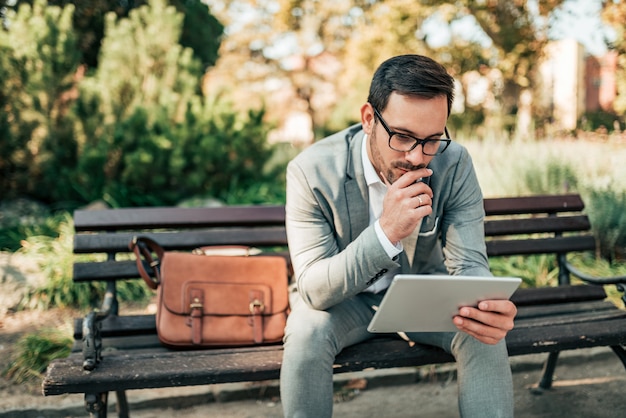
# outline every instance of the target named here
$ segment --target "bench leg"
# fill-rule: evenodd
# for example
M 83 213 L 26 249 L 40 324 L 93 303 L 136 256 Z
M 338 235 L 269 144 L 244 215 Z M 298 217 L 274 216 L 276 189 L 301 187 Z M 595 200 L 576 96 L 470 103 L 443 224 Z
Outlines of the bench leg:
M 626 350 L 623 346 L 617 345 L 615 346 L 611 346 L 611 348 L 618 357 L 622 362 L 625 368 L 626 368 Z
M 95 394 L 91 393 L 85 394 L 85 405 L 87 412 L 89 412 L 91 418 L 107 418 L 108 396 L 108 392 Z M 129 408 L 125 391 L 116 391 L 118 418 L 129 418 Z
M 548 357 L 544 365 L 543 372 L 542 376 L 536 387 L 533 388 L 532 392 L 536 394 L 541 394 L 545 390 L 552 388 L 553 377 L 556 366 L 557 360 L 558 360 L 559 352 L 550 352 Z
M 127 399 L 125 391 L 116 391 L 117 405 L 118 418 L 129 418 L 129 408 Z
M 107 414 L 108 392 L 101 393 L 85 393 L 85 407 L 91 418 L 106 418 Z

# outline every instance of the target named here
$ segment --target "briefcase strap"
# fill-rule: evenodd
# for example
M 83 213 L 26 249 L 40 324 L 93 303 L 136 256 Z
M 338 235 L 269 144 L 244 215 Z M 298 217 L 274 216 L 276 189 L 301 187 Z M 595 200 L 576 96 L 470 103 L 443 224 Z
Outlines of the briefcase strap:
M 144 236 L 134 236 L 129 243 L 129 248 L 135 255 L 137 268 L 140 275 L 151 289 L 155 289 L 161 284 L 160 264 L 165 252 L 162 246 L 152 239 Z M 192 253 L 198 255 L 204 255 L 208 256 L 215 255 L 242 256 L 252 256 L 262 252 L 258 249 L 243 245 L 225 245 L 223 246 L 205 246 L 194 249 Z M 153 272 L 152 276 L 147 272 L 148 268 Z M 152 257 L 153 252 L 157 258 Z
M 161 282 L 160 266 L 160 262 L 163 258 L 164 250 L 158 243 L 148 237 L 138 236 L 134 236 L 129 244 L 129 249 L 134 252 L 136 259 L 136 264 L 140 275 L 146 283 L 151 289 L 156 289 Z M 146 269 L 146 263 L 152 271 L 153 276 L 150 276 Z M 156 253 L 156 259 L 151 255 Z

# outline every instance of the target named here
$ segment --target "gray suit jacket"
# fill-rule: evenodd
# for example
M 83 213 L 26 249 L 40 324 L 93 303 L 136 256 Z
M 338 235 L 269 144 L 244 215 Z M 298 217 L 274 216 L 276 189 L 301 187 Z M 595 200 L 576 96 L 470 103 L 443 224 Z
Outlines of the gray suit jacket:
M 298 292 L 309 306 L 323 310 L 361 292 L 387 272 L 400 266 L 403 273 L 447 273 L 458 275 L 490 276 L 485 246 L 483 223 L 484 213 L 482 195 L 469 154 L 460 144 L 452 142 L 444 154 L 435 157 L 428 166 L 434 171 L 428 182 L 433 191 L 433 213 L 423 220 L 415 250 L 414 261 L 410 268 L 405 253 L 391 260 L 379 242 L 373 226 L 369 226 L 368 204 L 368 190 L 364 177 L 361 153 L 364 132 L 356 125 L 313 144 L 291 161 L 287 169 L 286 227 Z

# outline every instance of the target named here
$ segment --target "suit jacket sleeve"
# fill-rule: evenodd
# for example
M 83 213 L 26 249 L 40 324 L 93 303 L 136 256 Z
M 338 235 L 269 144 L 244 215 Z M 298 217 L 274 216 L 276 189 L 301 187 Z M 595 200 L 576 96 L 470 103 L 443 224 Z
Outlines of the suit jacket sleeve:
M 378 240 L 373 226 L 368 226 L 368 212 L 367 189 L 358 184 L 357 176 L 346 175 L 350 149 L 360 145 L 360 141 L 351 147 L 340 141 L 333 140 L 315 144 L 289 163 L 287 170 L 287 230 L 290 252 L 298 291 L 305 302 L 315 309 L 324 310 L 362 291 L 390 270 L 400 266 L 397 262 L 390 259 Z M 359 159 L 354 166 L 362 165 Z

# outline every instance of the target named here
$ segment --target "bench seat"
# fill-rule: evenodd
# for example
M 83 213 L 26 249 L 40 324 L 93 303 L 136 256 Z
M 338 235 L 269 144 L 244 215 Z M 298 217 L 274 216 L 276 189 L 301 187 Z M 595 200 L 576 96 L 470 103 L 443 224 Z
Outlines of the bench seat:
M 156 337 L 154 314 L 108 318 L 102 323 L 103 359 L 97 370 L 98 380 L 82 369 L 82 348 L 77 344 L 68 358 L 54 362 L 47 374 L 44 394 L 83 393 L 86 384 L 96 392 L 248 381 L 278 379 L 282 357 L 282 345 L 255 347 L 196 350 L 175 351 L 164 348 Z M 590 285 L 578 285 L 559 289 L 563 293 L 572 295 L 572 301 L 561 302 L 548 293 L 535 289 L 519 289 L 512 298 L 518 306 L 515 328 L 506 336 L 510 355 L 518 355 L 567 350 L 597 346 L 611 346 L 626 345 L 626 310 L 618 310 L 613 303 L 606 301 L 606 295 L 601 287 Z M 451 362 L 455 360 L 451 356 L 435 348 L 417 345 L 410 347 L 406 341 L 392 336 L 376 338 L 346 349 L 336 358 L 335 373 L 395 367 L 418 366 Z M 143 334 L 144 339 L 136 337 Z

